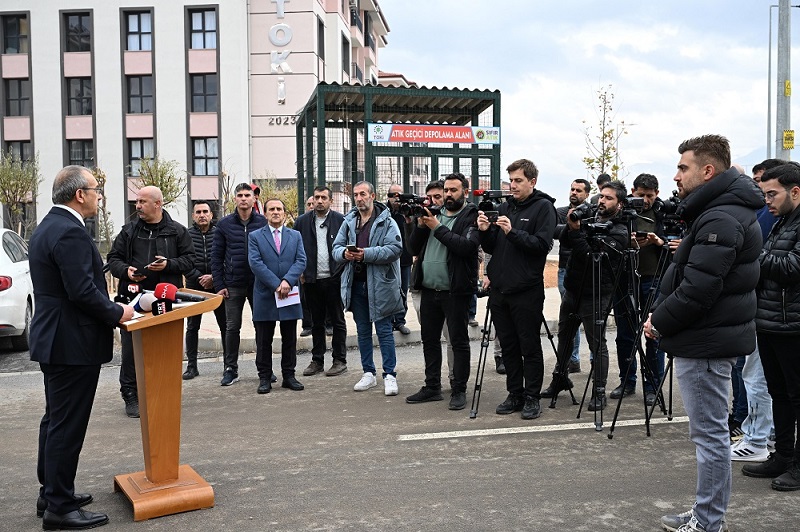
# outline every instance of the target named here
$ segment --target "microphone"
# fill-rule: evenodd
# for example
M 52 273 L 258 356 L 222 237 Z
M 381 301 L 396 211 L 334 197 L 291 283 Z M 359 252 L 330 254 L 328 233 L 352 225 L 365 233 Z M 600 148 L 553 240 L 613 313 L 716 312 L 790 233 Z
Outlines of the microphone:
M 179 291 L 177 287 L 170 283 L 159 283 L 152 292 L 157 298 L 169 300 L 173 302 L 199 302 L 206 301 L 207 298 L 203 296 Z M 152 293 L 149 291 L 145 290 L 146 293 Z
M 153 316 L 161 315 L 172 310 L 172 301 L 167 299 L 158 299 L 154 301 L 151 308 Z
M 133 295 L 138 294 L 142 292 L 141 286 L 139 284 L 135 283 L 132 283 L 128 284 L 127 289 L 128 293 Z
M 151 293 L 145 293 L 137 297 L 132 303 L 133 307 L 136 312 L 151 312 L 153 305 L 157 300 L 156 296 Z

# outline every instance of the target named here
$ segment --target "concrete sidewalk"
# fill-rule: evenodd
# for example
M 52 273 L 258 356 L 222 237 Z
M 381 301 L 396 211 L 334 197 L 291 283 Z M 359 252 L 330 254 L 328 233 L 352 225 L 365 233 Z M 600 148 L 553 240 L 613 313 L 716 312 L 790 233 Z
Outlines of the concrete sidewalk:
M 203 315 L 199 335 L 199 351 L 218 352 L 223 351 L 220 334 L 213 313 L 209 312 Z M 561 298 L 557 288 L 545 288 L 545 299 L 544 314 L 549 328 L 553 335 L 557 334 L 557 323 Z M 404 335 L 398 332 L 394 333 L 397 346 L 421 342 L 419 322 L 409 294 L 409 309 L 406 316 L 407 326 L 412 332 L 408 335 Z M 240 352 L 254 352 L 256 348 L 255 343 L 255 336 L 251 313 L 249 305 L 245 305 L 242 322 Z M 478 327 L 468 327 L 471 340 L 480 340 L 486 314 L 487 298 L 478 299 L 476 320 L 480 323 Z M 346 312 L 345 317 L 347 328 L 347 348 L 357 347 L 357 336 L 355 323 L 350 312 Z M 297 349 L 310 351 L 312 347 L 312 336 L 300 337 L 301 323 L 298 319 L 298 338 Z M 280 330 L 276 328 L 273 344 L 273 352 L 280 353 Z M 374 345 L 378 345 L 377 337 L 373 332 L 373 339 Z M 330 349 L 330 336 L 326 344 Z M 613 326 L 613 319 L 608 323 Z

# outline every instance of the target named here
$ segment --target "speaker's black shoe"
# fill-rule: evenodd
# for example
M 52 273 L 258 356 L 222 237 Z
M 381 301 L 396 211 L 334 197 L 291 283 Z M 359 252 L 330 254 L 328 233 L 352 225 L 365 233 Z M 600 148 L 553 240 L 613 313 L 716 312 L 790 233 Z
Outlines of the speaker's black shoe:
M 101 513 L 96 513 L 78 509 L 63 515 L 59 515 L 46 510 L 43 515 L 42 526 L 43 530 L 81 530 L 93 528 L 105 525 L 109 522 L 108 515 Z
M 300 391 L 304 389 L 304 385 L 302 385 L 295 377 L 292 376 L 284 378 L 281 387 L 290 389 L 294 391 Z
M 80 508 L 92 502 L 93 498 L 91 494 L 74 494 L 73 497 Z M 37 499 L 36 509 L 37 517 L 41 518 L 47 508 L 47 501 L 43 497 L 39 496 Z

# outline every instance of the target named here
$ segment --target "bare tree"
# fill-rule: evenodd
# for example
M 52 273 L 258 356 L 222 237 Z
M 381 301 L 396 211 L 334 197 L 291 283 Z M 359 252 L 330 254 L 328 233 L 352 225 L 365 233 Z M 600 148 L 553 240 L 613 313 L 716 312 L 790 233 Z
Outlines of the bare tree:
M 277 198 L 283 201 L 287 215 L 287 225 L 292 227 L 295 219 L 302 213 L 298 210 L 300 203 L 304 203 L 305 198 L 298 198 L 297 186 L 286 186 L 282 187 L 278 185 L 273 171 L 267 171 L 264 177 L 256 176 L 254 182 L 261 188 L 260 199 L 265 203 L 268 199 Z
M 588 171 L 595 175 L 603 173 L 609 174 L 614 179 L 619 179 L 623 164 L 619 157 L 618 148 L 619 139 L 628 133 L 624 120 L 617 120 L 614 108 L 614 94 L 610 84 L 597 90 L 597 105 L 596 109 L 597 125 L 587 125 L 587 121 L 583 120 L 587 156 L 582 159 Z
M 179 169 L 179 163 L 174 160 L 166 160 L 157 155 L 153 158 L 144 158 L 139 161 L 138 166 L 138 179 L 140 187 L 149 186 L 155 186 L 161 190 L 164 200 L 163 205 L 166 207 L 185 198 L 187 179 L 185 171 Z
M 6 206 L 9 217 L 9 226 L 25 239 L 36 226 L 35 215 L 26 220 L 26 206 L 35 205 L 39 184 L 43 181 L 39 173 L 38 154 L 29 160 L 23 160 L 17 155 L 9 151 L 0 151 L 0 202 Z

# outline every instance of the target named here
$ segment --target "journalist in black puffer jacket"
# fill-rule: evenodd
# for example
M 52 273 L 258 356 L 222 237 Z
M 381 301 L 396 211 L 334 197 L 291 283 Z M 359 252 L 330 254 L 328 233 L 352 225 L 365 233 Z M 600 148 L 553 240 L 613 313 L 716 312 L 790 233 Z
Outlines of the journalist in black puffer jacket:
M 677 250 L 661 284 L 660 297 L 651 318 L 652 324 L 662 336 L 660 347 L 674 356 L 690 358 L 727 358 L 751 354 L 755 348 L 755 331 L 756 287 L 759 276 L 758 258 L 762 247 L 761 229 L 756 219 L 756 211 L 764 205 L 763 195 L 754 181 L 732 167 L 695 190 L 680 205 L 677 212 L 690 227 Z

